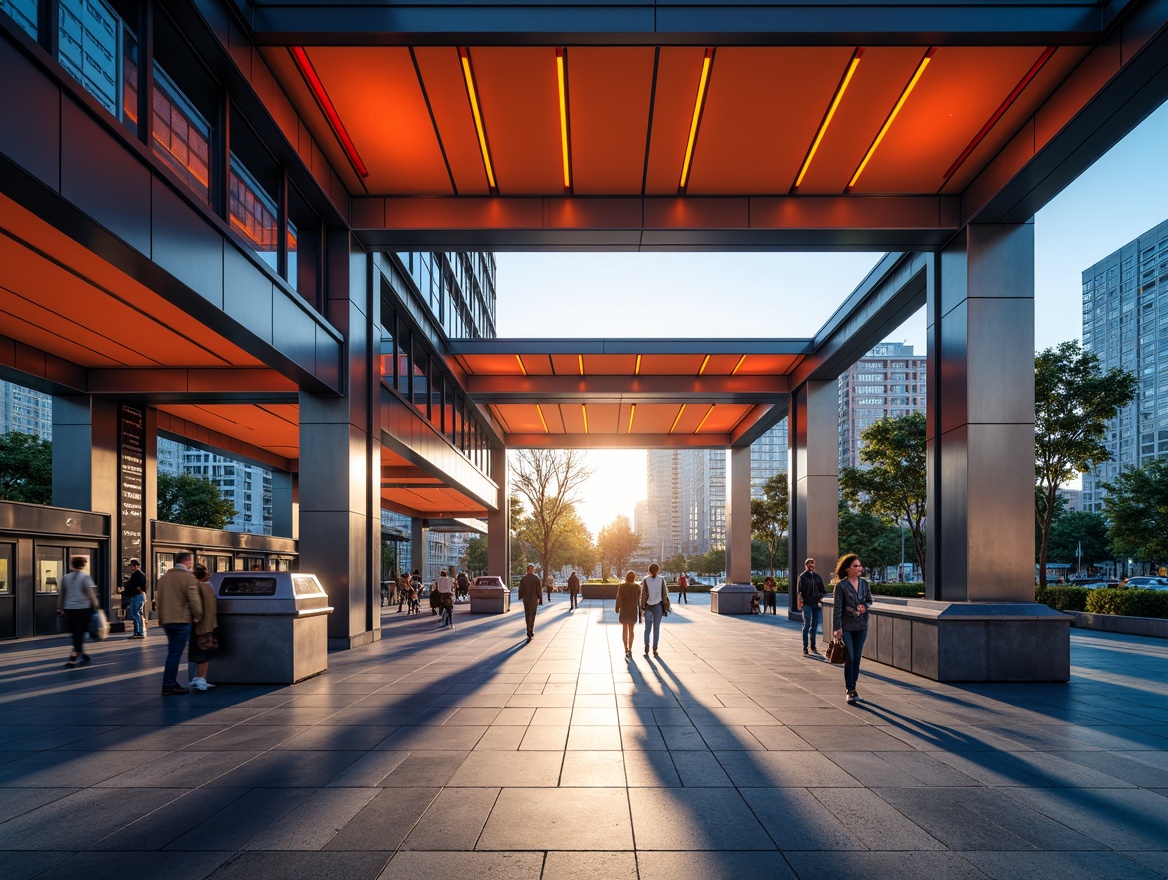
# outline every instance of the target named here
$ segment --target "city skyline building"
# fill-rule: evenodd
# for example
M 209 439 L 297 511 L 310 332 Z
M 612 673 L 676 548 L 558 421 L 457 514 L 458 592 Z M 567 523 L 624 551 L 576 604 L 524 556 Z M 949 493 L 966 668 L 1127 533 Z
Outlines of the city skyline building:
M 1102 485 L 1113 480 L 1125 469 L 1143 466 L 1146 462 L 1168 455 L 1168 223 L 1167 219 L 1082 272 L 1082 335 L 1084 351 L 1097 355 L 1103 372 L 1118 367 L 1136 375 L 1138 385 L 1135 399 L 1107 423 L 1103 442 L 1112 458 L 1082 475 L 1082 510 L 1103 513 L 1105 491 Z
M 867 427 L 884 418 L 897 418 L 926 408 L 926 356 L 914 354 L 914 346 L 895 342 L 884 342 L 872 348 L 867 355 L 856 362 L 839 379 L 839 467 L 861 467 L 860 452 L 863 446 L 862 433 Z
M 34 435 L 45 441 L 52 441 L 52 396 L 9 381 L 0 380 L 0 434 L 16 432 Z
M 202 449 L 188 446 L 174 439 L 159 436 L 157 443 L 157 469 L 159 474 L 181 475 L 185 474 L 208 479 L 218 488 L 223 498 L 233 504 L 237 514 L 226 527 L 225 531 L 262 535 L 272 535 L 272 472 L 262 467 Z

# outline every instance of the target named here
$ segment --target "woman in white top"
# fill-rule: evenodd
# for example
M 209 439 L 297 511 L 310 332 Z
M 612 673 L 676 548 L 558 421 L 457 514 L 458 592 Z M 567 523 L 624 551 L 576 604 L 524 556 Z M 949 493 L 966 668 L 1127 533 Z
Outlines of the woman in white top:
M 57 614 L 64 617 L 72 637 L 72 653 L 65 665 L 70 669 L 79 664 L 90 663 L 91 657 L 83 651 L 84 640 L 94 611 L 99 607 L 94 581 L 85 571 L 88 560 L 83 556 L 76 556 L 71 559 L 71 571 L 61 579 L 58 590 Z
M 454 582 L 445 569 L 442 569 L 435 585 L 436 590 L 439 595 L 440 607 L 440 628 L 448 626 L 453 629 Z
M 658 645 L 662 617 L 669 612 L 669 601 L 664 578 L 659 575 L 659 566 L 655 563 L 649 566 L 649 576 L 642 581 L 641 592 L 641 603 L 645 616 L 644 643 L 644 654 L 648 657 L 650 649 L 650 635 L 652 632 L 652 647 L 654 656 L 658 656 Z

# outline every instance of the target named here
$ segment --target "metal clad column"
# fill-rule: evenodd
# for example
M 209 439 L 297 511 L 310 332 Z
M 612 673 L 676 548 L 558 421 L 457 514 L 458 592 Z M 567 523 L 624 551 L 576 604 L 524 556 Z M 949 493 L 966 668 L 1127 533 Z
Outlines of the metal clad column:
M 509 525 L 509 484 L 507 466 L 506 447 L 491 447 L 490 454 L 490 467 L 491 477 L 498 484 L 497 509 L 488 512 L 488 574 L 501 576 L 505 585 L 510 583 Z
M 814 557 L 825 583 L 829 580 L 840 552 L 849 548 L 838 548 L 839 487 L 838 470 L 838 438 L 839 418 L 838 385 L 837 381 L 809 381 L 792 392 L 789 419 L 789 483 L 790 511 L 789 572 L 793 580 L 803 568 L 803 560 Z M 790 591 L 788 612 L 792 619 L 803 619 L 795 604 L 794 591 Z
M 380 639 L 379 601 L 380 553 L 380 466 L 379 415 L 380 299 L 373 290 L 371 258 L 343 232 L 329 234 L 326 318 L 346 336 L 348 357 L 345 397 L 300 393 L 300 569 L 318 576 L 335 610 L 329 617 L 329 648 L 354 647 Z
M 296 499 L 296 475 L 291 472 L 272 470 L 272 535 L 297 539 L 298 537 L 296 510 L 298 506 Z
M 427 547 L 428 531 L 425 527 L 425 520 L 414 516 L 411 520 L 411 574 L 413 569 L 417 569 L 424 583 L 427 579 Z
M 726 549 L 727 583 L 749 584 L 751 569 L 751 546 L 750 477 L 751 465 L 750 446 L 730 448 L 726 465 L 727 507 L 726 530 L 727 538 Z
M 1034 313 L 1034 229 L 1032 221 L 1022 225 L 970 225 L 936 257 L 928 291 L 928 524 L 926 594 L 929 599 L 985 602 L 1008 601 L 1033 603 Z

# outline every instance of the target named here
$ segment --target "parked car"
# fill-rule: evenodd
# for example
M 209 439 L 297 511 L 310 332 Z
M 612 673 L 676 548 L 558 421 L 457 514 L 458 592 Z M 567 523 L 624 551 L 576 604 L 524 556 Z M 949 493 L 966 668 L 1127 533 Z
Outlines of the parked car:
M 1126 586 L 1130 588 L 1168 590 L 1168 578 L 1148 576 L 1136 576 L 1128 579 Z
M 1088 581 L 1071 584 L 1073 586 L 1080 586 L 1088 589 L 1109 588 L 1118 588 L 1120 582 L 1116 581 L 1097 580 L 1095 581 Z

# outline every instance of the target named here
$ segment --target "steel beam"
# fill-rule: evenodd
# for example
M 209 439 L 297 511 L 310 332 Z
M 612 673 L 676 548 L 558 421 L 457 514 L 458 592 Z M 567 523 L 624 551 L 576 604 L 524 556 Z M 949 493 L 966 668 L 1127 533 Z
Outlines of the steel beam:
M 446 347 L 447 354 L 455 357 L 463 355 L 521 355 L 536 354 L 553 355 L 674 354 L 691 355 L 698 351 L 702 353 L 740 355 L 795 355 L 810 354 L 813 350 L 813 340 L 798 338 L 718 338 L 712 339 L 670 338 L 573 339 L 563 338 L 495 338 L 491 339 L 450 339 Z
M 479 404 L 495 404 L 511 402 L 542 402 L 581 401 L 589 403 L 620 402 L 668 402 L 769 403 L 788 392 L 787 376 L 745 376 L 639 375 L 570 376 L 468 376 L 466 389 Z
M 711 434 L 589 434 L 567 433 L 553 434 L 531 433 L 513 433 L 506 435 L 507 447 L 513 449 L 536 448 L 563 449 L 567 448 L 580 449 L 628 448 L 635 449 L 664 448 L 723 449 L 731 446 L 731 436 L 725 433 Z
M 88 369 L 86 389 L 89 393 L 113 397 L 130 396 L 150 402 L 214 403 L 231 402 L 260 403 L 298 403 L 298 389 L 295 382 L 272 369 L 239 367 L 225 368 L 153 368 Z

